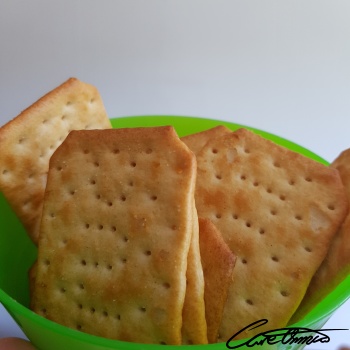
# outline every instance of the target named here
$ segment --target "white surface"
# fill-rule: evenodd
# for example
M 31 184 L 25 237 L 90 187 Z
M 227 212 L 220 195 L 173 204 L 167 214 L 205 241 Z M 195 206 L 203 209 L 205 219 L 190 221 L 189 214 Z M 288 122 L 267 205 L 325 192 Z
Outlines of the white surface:
M 25 1 L 15 0 L 1 0 L 0 9 L 0 125 L 9 120 L 45 93 L 71 76 L 75 76 L 98 87 L 110 117 L 145 114 L 167 114 L 201 116 L 226 120 L 253 126 L 275 133 L 299 143 L 331 161 L 344 149 L 350 147 L 350 1 L 300 0 L 289 1 L 229 0 L 168 1 L 66 0 L 51 2 L 40 0 Z M 350 303 L 347 303 L 330 322 L 329 328 L 349 328 Z M 17 335 L 17 330 L 1 309 L 0 314 L 0 336 Z M 313 349 L 335 349 L 346 340 L 350 345 L 350 335 L 338 332 L 333 334 L 331 344 L 318 345 Z

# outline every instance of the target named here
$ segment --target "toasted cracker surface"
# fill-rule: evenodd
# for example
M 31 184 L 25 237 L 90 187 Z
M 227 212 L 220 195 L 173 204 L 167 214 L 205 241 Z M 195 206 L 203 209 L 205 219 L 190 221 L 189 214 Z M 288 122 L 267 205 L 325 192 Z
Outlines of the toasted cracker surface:
M 39 227 L 42 209 L 42 205 L 50 157 L 57 148 L 63 141 L 71 130 L 80 129 L 97 129 L 112 128 L 98 91 L 94 86 L 82 82 L 74 78 L 72 78 L 48 93 L 9 122 L 0 128 L 0 189 L 23 224 L 32 240 L 37 244 Z
M 331 241 L 327 255 L 311 281 L 306 294 L 296 312 L 293 316 L 290 322 L 291 324 L 300 320 L 326 296 L 336 288 L 338 284 L 342 282 L 350 273 L 350 215 L 348 214 L 340 229 Z M 344 185 L 348 200 L 350 201 L 350 150 L 345 150 L 332 162 L 331 167 L 338 170 L 341 178 Z
M 41 315 L 72 328 L 104 337 L 142 343 L 182 344 L 182 313 L 186 290 L 186 274 L 188 253 L 193 230 L 193 200 L 196 172 L 196 162 L 193 153 L 180 141 L 172 127 L 73 131 L 51 157 L 39 244 L 37 273 L 32 308 Z
M 235 339 L 247 337 L 266 330 L 279 328 L 286 325 L 305 294 L 308 284 L 327 253 L 329 243 L 345 217 L 347 210 L 347 201 L 338 172 L 325 166 L 273 143 L 245 129 L 241 129 L 230 134 L 209 141 L 197 155 L 198 171 L 196 194 L 196 203 L 199 217 L 209 218 L 221 232 L 226 243 L 237 256 L 237 260 L 233 275 L 234 283 L 231 284 L 220 330 L 220 341 L 227 341 L 231 336 L 251 323 L 261 319 L 268 319 L 269 323 L 248 333 L 241 333 Z
M 212 222 L 208 219 L 199 218 L 200 250 L 202 262 L 205 284 L 205 291 L 204 295 L 205 301 L 205 308 L 208 331 L 208 343 L 216 343 L 218 339 L 218 335 L 223 313 L 224 307 L 226 303 L 229 288 L 232 282 L 234 266 L 236 261 L 236 257 L 225 242 L 221 234 Z
M 217 126 L 200 132 L 187 135 L 181 138 L 182 141 L 196 154 L 200 151 L 205 144 L 211 139 L 222 136 L 225 134 L 229 133 L 232 131 L 230 129 L 222 125 Z

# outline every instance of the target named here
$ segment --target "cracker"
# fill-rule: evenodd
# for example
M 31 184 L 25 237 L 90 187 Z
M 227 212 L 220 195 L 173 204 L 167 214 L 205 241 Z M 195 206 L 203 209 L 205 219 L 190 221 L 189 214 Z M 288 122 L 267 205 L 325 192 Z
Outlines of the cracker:
M 181 138 L 182 141 L 196 154 L 200 151 L 205 144 L 211 139 L 218 137 L 220 137 L 228 133 L 232 132 L 231 130 L 226 127 L 222 125 L 217 126 L 200 132 L 187 135 Z
M 221 234 L 212 222 L 208 219 L 199 218 L 200 248 L 205 284 L 205 308 L 208 331 L 208 343 L 216 343 L 218 339 L 218 334 L 224 308 L 227 299 L 228 289 L 232 282 L 233 274 L 236 258 L 228 246 L 223 239 Z
M 44 191 L 45 187 L 50 156 L 66 137 L 69 131 L 76 129 L 98 129 L 111 128 L 102 100 L 97 89 L 93 86 L 82 82 L 74 78 L 72 78 L 48 93 L 9 122 L 0 128 L 0 189 L 21 221 L 32 240 L 37 243 Z
M 317 271 L 308 288 L 307 292 L 295 314 L 293 316 L 290 322 L 294 323 L 300 320 L 326 296 L 334 290 L 350 273 L 350 215 L 348 214 L 342 226 L 338 232 L 334 237 L 329 247 L 329 250 L 325 259 Z M 347 196 L 350 201 L 350 149 L 342 152 L 333 162 L 330 166 L 333 168 L 338 170 L 346 191 Z
M 196 161 L 194 155 L 180 140 L 172 127 L 121 129 L 82 131 L 72 131 L 51 158 L 39 241 L 37 274 L 31 307 L 38 313 L 66 326 L 103 337 L 143 343 L 181 344 L 182 313 L 186 289 L 187 258 L 193 229 L 193 201 L 196 173 Z
M 230 287 L 220 330 L 220 341 L 226 341 L 241 329 L 260 319 L 269 319 L 268 324 L 246 333 L 241 333 L 236 339 L 250 336 L 268 330 L 285 326 L 300 303 L 310 281 L 326 254 L 329 243 L 347 214 L 347 201 L 338 172 L 301 155 L 284 148 L 245 129 L 241 129 L 229 134 L 209 141 L 197 155 L 198 171 L 196 191 L 196 203 L 199 217 L 209 218 L 221 232 L 226 243 L 237 256 L 237 260 L 233 274 L 233 282 Z
M 190 247 L 188 255 L 186 276 L 187 280 L 185 300 L 183 310 L 182 341 L 183 344 L 207 344 L 208 342 L 207 332 L 206 311 L 204 297 L 204 280 L 199 241 L 199 227 L 197 213 L 195 206 L 193 203 L 193 230 Z

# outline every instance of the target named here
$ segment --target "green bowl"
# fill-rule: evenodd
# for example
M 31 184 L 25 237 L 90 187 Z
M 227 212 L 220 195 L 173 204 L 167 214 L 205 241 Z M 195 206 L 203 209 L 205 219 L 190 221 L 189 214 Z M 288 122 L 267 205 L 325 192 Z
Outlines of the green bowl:
M 57 324 L 37 315 L 28 308 L 29 303 L 28 270 L 36 258 L 37 250 L 26 234 L 23 228 L 0 192 L 0 301 L 18 324 L 26 335 L 38 349 L 45 350 L 104 350 L 108 349 L 129 350 L 149 350 L 165 346 L 163 345 L 146 345 L 112 340 L 89 335 Z M 221 124 L 233 130 L 243 126 L 221 121 L 200 118 L 169 116 L 138 116 L 112 119 L 112 123 L 115 128 L 127 127 L 173 125 L 180 136 L 200 131 Z M 320 329 L 332 315 L 350 296 L 350 275 L 343 282 L 308 314 L 304 319 L 294 326 L 315 329 Z M 308 150 L 296 144 L 282 138 L 260 130 L 244 126 L 249 129 L 275 142 L 295 151 L 303 154 L 322 163 L 327 164 L 325 160 Z M 225 342 L 211 345 L 191 345 L 181 346 L 181 348 L 214 350 L 227 349 Z M 274 346 L 267 346 L 268 349 L 302 349 L 305 345 L 283 345 L 279 344 Z M 230 347 L 239 344 L 238 342 L 231 342 Z M 179 346 L 170 346 L 166 348 L 179 348 Z M 247 345 L 240 348 L 247 349 Z

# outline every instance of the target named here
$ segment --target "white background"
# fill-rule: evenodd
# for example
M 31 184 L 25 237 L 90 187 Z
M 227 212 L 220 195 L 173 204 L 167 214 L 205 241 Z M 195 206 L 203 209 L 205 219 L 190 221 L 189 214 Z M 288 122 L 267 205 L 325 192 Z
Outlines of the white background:
M 298 0 L 290 1 L 252 0 L 236 1 L 216 0 L 187 1 L 151 0 L 146 1 L 92 0 L 31 1 L 1 0 L 0 5 L 0 125 L 5 123 L 44 94 L 72 76 L 92 84 L 99 89 L 110 117 L 149 114 L 164 114 L 198 116 L 226 120 L 260 128 L 277 134 L 303 145 L 330 161 L 350 145 L 350 1 Z M 332 318 L 327 328 L 350 328 L 350 302 Z M 1 308 L 0 310 L 0 337 L 19 333 Z M 350 345 L 350 336 L 338 333 L 332 334 L 332 342 L 312 349 L 336 349 L 339 344 L 346 342 Z

